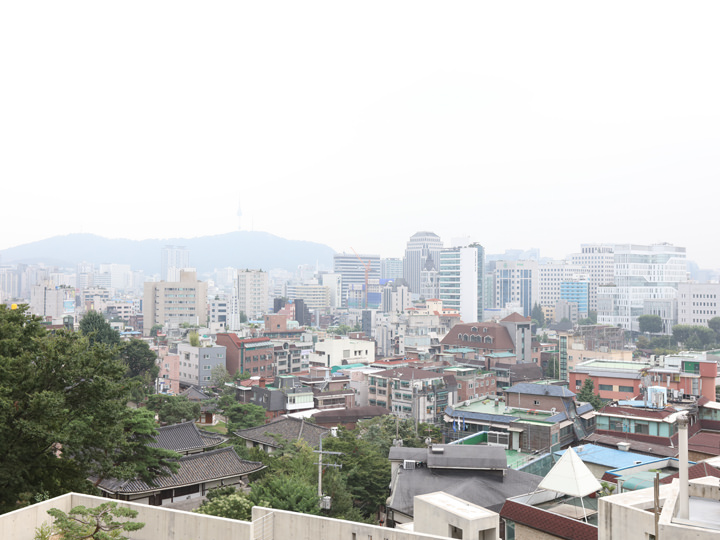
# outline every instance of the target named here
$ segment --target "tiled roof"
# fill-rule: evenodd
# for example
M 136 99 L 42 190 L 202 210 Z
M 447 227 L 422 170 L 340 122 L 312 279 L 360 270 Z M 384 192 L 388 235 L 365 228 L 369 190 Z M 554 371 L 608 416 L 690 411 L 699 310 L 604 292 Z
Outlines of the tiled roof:
M 202 431 L 198 429 L 194 422 L 191 421 L 167 426 L 159 427 L 155 443 L 151 443 L 150 446 L 162 448 L 182 453 L 183 452 L 208 448 L 219 445 L 228 439 L 218 434 Z
M 623 407 L 607 405 L 601 409 L 601 413 L 606 414 L 610 414 L 622 416 L 641 418 L 649 418 L 661 420 L 677 412 L 674 408 L 668 408 L 660 410 L 639 409 L 630 407 Z
M 501 517 L 521 524 L 533 529 L 547 533 L 555 537 L 570 540 L 598 540 L 598 528 L 578 520 L 569 518 L 529 505 L 509 500 L 504 504 L 500 513 Z
M 313 415 L 317 422 L 322 423 L 333 423 L 331 422 L 346 423 L 355 422 L 362 419 L 368 419 L 380 416 L 391 414 L 391 411 L 382 406 L 364 406 L 362 407 L 355 407 L 348 409 L 319 411 Z
M 279 439 L 290 441 L 303 440 L 313 447 L 319 446 L 320 438 L 321 433 L 329 432 L 328 428 L 320 426 L 298 419 L 290 417 L 276 420 L 270 423 L 260 426 L 237 431 L 234 433 L 240 438 L 264 444 L 273 447 L 280 447 Z
M 529 317 L 525 317 L 516 312 L 515 312 L 501 320 L 503 322 L 510 322 L 515 323 L 520 322 L 524 323 L 531 322 L 532 319 Z
M 185 390 L 178 395 L 186 397 L 191 401 L 202 401 L 210 399 L 209 396 L 194 386 L 190 386 Z
M 667 438 L 667 444 L 661 444 L 652 442 L 640 441 L 631 439 L 624 435 L 618 436 L 595 432 L 585 437 L 583 441 L 610 447 L 617 448 L 617 444 L 621 442 L 630 444 L 629 450 L 636 452 L 659 457 L 675 457 L 678 453 L 678 448 L 669 447 L 670 439 Z
M 154 485 L 150 485 L 140 480 L 129 480 L 105 479 L 97 486 L 104 491 L 123 494 L 139 493 L 179 487 L 226 478 L 243 476 L 260 470 L 266 467 L 260 462 L 253 462 L 240 459 L 233 447 L 227 447 L 206 452 L 184 456 L 178 462 L 180 467 L 176 473 L 155 479 Z
M 401 380 L 416 380 L 442 378 L 442 374 L 437 372 L 408 367 L 400 367 L 386 370 L 374 374 L 372 376 L 388 378 L 393 378 Z
M 689 480 L 711 476 L 716 478 L 720 478 L 720 470 L 713 466 L 703 462 L 688 467 L 688 476 Z M 677 473 L 660 479 L 660 484 L 670 484 L 672 480 L 679 477 L 679 470 Z
M 720 455 L 720 433 L 715 432 L 701 431 L 689 438 L 688 445 L 689 450 L 706 454 Z
M 516 350 L 507 328 L 498 323 L 482 322 L 484 323 L 477 322 L 468 324 L 463 323 L 455 325 L 440 342 L 445 346 L 461 346 L 487 350 L 503 350 L 501 351 Z M 484 338 L 488 336 L 492 338 L 492 343 L 485 343 Z M 471 341 L 473 336 L 481 339 L 483 341 Z M 468 335 L 469 340 L 465 341 L 460 336 Z M 473 332 L 473 328 L 478 329 Z

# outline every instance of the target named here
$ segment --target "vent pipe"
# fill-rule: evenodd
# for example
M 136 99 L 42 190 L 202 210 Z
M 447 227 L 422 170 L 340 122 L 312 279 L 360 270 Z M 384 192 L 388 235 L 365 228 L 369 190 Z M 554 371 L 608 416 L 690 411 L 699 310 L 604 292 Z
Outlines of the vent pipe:
M 677 517 L 683 519 L 689 519 L 689 482 L 688 459 L 688 419 L 687 414 L 680 415 L 677 421 L 678 425 L 679 443 L 679 488 L 680 488 L 678 501 L 679 505 Z

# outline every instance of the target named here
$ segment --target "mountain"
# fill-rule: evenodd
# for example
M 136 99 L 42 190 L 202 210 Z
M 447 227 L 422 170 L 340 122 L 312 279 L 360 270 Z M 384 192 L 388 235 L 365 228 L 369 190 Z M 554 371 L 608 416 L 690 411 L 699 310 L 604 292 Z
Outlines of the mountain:
M 231 267 L 269 270 L 277 268 L 293 271 L 301 264 L 319 265 L 326 268 L 332 268 L 334 250 L 326 245 L 313 242 L 288 240 L 268 233 L 249 231 L 238 231 L 224 234 L 187 239 L 178 238 L 168 239 L 154 239 L 138 241 L 123 239 L 110 239 L 90 234 L 73 234 L 49 238 L 0 251 L 0 263 L 7 264 L 25 263 L 30 264 L 44 263 L 49 266 L 72 268 L 83 261 L 95 264 L 106 263 L 129 264 L 133 270 L 142 270 L 148 274 L 160 273 L 161 249 L 167 245 L 185 246 L 190 251 L 190 266 L 196 268 L 199 274 L 210 272 L 216 268 Z

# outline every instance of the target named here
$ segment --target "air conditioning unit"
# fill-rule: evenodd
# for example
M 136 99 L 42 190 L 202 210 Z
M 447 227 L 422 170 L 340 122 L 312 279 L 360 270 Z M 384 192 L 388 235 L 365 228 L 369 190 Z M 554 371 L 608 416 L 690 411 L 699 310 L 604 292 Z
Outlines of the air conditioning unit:
M 408 470 L 414 470 L 417 463 L 413 460 L 404 460 L 403 463 L 403 469 Z

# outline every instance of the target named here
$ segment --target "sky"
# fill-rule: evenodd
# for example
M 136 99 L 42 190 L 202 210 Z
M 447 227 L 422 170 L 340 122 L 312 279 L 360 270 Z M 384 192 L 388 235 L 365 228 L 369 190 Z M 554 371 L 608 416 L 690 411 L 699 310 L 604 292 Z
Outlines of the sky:
M 453 237 L 469 237 L 484 245 L 487 253 L 539 247 L 542 256 L 562 258 L 586 243 L 670 243 L 687 248 L 687 256 L 705 268 L 720 268 L 717 237 L 720 194 L 720 39 L 718 2 L 475 2 L 311 1 L 275 2 L 95 1 L 82 2 L 2 2 L 0 16 L 0 250 L 53 236 L 79 232 L 129 239 L 196 237 L 242 230 L 264 231 L 286 238 L 321 242 L 337 250 L 401 258 L 408 238 L 417 231 L 433 231 L 449 244 Z

